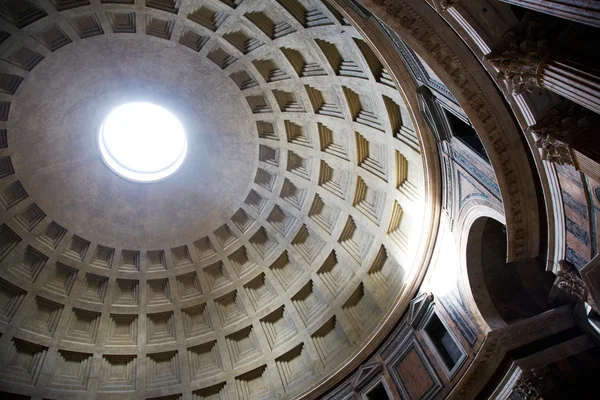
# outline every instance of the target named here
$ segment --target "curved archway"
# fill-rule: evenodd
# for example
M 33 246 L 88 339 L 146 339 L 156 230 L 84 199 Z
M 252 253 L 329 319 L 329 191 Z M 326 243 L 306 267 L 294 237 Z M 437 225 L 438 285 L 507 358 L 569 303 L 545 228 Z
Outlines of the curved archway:
M 483 246 L 481 246 L 481 239 L 487 221 L 493 220 L 500 225 L 504 225 L 504 216 L 499 212 L 484 205 L 477 204 L 462 210 L 459 220 L 460 239 L 459 244 L 461 263 L 459 282 L 461 292 L 465 295 L 468 306 L 483 331 L 488 332 L 508 325 L 497 311 L 490 296 L 485 282 L 482 261 Z
M 466 252 L 466 266 L 469 284 L 473 299 L 481 315 L 488 325 L 493 329 L 510 324 L 537 314 L 543 311 L 544 305 L 535 301 L 530 294 L 530 290 L 525 284 L 528 270 L 534 260 L 506 263 L 506 228 L 504 224 L 493 218 L 486 216 L 480 216 L 474 220 L 467 233 Z M 508 292 L 505 288 L 512 288 Z

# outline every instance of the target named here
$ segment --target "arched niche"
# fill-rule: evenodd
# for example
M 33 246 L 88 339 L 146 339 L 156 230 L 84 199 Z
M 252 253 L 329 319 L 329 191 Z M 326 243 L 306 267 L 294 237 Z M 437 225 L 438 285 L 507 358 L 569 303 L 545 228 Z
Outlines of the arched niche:
M 469 290 L 473 298 L 474 303 L 486 324 L 492 329 L 508 325 L 543 312 L 547 308 L 544 297 L 536 298 L 536 292 L 544 292 L 544 277 L 530 274 L 540 269 L 535 259 L 506 263 L 507 250 L 506 245 L 506 228 L 503 222 L 491 216 L 482 215 L 473 219 L 466 234 L 465 259 L 465 264 Z M 536 281 L 540 281 L 543 285 L 538 285 Z

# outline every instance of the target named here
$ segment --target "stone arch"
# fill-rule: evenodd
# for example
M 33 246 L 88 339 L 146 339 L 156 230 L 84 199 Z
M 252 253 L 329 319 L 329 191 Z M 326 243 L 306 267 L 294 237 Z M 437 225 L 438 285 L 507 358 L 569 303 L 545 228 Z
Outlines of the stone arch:
M 507 258 L 505 218 L 497 211 L 484 205 L 474 205 L 464 213 L 460 230 L 461 271 L 460 276 L 460 285 L 469 306 L 481 328 L 485 331 L 495 330 L 540 313 L 547 309 L 544 297 L 536 297 L 536 292 L 545 293 L 546 276 L 531 276 L 531 272 L 538 269 L 532 267 L 536 260 L 532 259 L 513 262 L 508 262 Z M 505 289 L 511 287 L 510 293 Z
M 429 65 L 453 94 L 471 121 L 484 145 L 499 183 L 506 217 L 507 235 L 507 257 L 509 261 L 537 257 L 539 249 L 539 218 L 534 177 L 528 163 L 527 150 L 521 139 L 518 128 L 513 122 L 510 111 L 506 106 L 492 81 L 467 46 L 435 11 L 425 3 L 416 3 L 403 0 L 365 0 L 364 5 L 393 30 Z
M 482 246 L 475 246 L 476 243 L 481 243 L 487 223 L 492 221 L 496 224 L 503 226 L 505 222 L 504 216 L 497 211 L 484 205 L 477 204 L 471 207 L 463 213 L 459 229 L 460 234 L 459 238 L 460 262 L 459 285 L 469 307 L 481 329 L 486 332 L 504 327 L 507 323 L 498 312 L 490 295 L 485 279 L 482 255 Z

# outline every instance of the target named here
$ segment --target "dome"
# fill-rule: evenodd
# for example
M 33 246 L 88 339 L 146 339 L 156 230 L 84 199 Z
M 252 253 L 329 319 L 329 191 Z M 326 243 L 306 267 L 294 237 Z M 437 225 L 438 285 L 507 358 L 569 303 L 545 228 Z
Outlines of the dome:
M 0 0 L 0 397 L 10 399 L 132 399 L 165 400 L 521 398 L 532 393 L 568 398 L 587 392 L 600 359 L 599 296 L 600 148 L 594 127 L 600 125 L 600 67 L 589 61 L 596 45 L 600 15 L 576 2 L 385 0 Z
M 91 7 L 68 2 L 52 18 L 42 15 L 22 33 L 32 40 L 9 39 L 11 54 L 25 62 L 28 71 L 11 98 L 7 129 L 10 140 L 2 158 L 12 171 L 4 186 L 4 231 L 16 241 L 3 255 L 10 271 L 19 277 L 18 289 L 26 288 L 28 314 L 18 322 L 19 338 L 53 355 L 57 368 L 76 368 L 78 379 L 72 380 L 66 372 L 34 378 L 51 393 L 85 397 L 90 390 L 108 395 L 119 392 L 134 399 L 221 387 L 243 398 L 269 394 L 291 399 L 332 374 L 374 337 L 419 277 L 420 242 L 432 204 L 425 189 L 419 132 L 404 96 L 361 34 L 318 1 L 306 21 L 273 1 L 253 2 L 206 1 L 196 6 L 165 1 L 138 6 L 124 2 L 103 2 Z M 159 119 L 163 115 L 181 124 L 175 128 Z

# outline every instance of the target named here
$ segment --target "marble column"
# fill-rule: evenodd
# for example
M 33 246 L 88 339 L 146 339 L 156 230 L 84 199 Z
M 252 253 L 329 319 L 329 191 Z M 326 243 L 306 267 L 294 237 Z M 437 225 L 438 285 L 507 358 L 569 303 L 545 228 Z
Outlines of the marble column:
M 553 54 L 548 54 L 542 60 L 537 69 L 537 82 L 539 86 L 545 88 L 597 113 L 600 114 L 600 69 L 587 65 Z
M 499 78 L 508 81 L 514 94 L 519 94 L 526 90 L 530 90 L 534 86 L 539 86 L 555 93 L 600 115 L 600 68 L 572 58 L 549 51 L 544 41 L 537 41 L 514 32 L 510 31 L 505 34 L 502 50 L 489 53 L 485 58 L 496 70 Z
M 560 18 L 566 19 L 600 28 L 600 3 L 596 0 L 572 0 L 568 1 L 560 0 L 499 0 L 499 1 L 554 16 Z
M 498 1 L 556 17 L 569 20 L 596 27 L 600 27 L 600 3 L 596 0 L 571 0 L 567 1 L 563 0 L 498 0 Z M 460 0 L 438 0 L 437 4 L 440 10 L 445 11 L 449 8 L 454 6 Z

